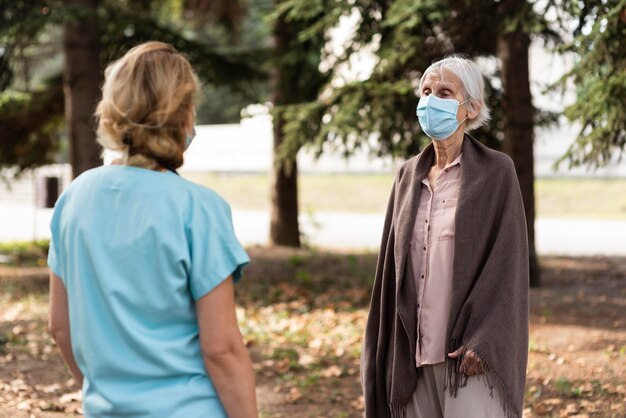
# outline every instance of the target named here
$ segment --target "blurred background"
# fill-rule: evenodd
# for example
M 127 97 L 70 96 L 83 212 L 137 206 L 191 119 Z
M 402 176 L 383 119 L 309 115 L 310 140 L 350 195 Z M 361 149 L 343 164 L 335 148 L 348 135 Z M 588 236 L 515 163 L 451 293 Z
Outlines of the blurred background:
M 484 72 L 493 121 L 473 134 L 477 139 L 512 156 L 523 193 L 531 247 L 531 334 L 525 417 L 626 417 L 626 165 L 622 158 L 626 141 L 626 0 L 483 0 L 160 0 L 0 0 L 0 417 L 53 417 L 81 415 L 80 392 L 64 367 L 46 330 L 47 290 L 46 256 L 54 201 L 75 176 L 104 162 L 95 140 L 93 112 L 98 101 L 105 66 L 142 41 L 158 40 L 170 43 L 187 56 L 203 84 L 197 115 L 197 136 L 186 153 L 181 175 L 215 190 L 231 204 L 236 232 L 254 260 L 237 291 L 239 321 L 254 360 L 261 412 L 263 417 L 359 417 L 362 413 L 358 360 L 386 204 L 396 168 L 430 142 L 415 119 L 416 89 L 422 71 L 435 60 L 456 52 L 473 58 Z

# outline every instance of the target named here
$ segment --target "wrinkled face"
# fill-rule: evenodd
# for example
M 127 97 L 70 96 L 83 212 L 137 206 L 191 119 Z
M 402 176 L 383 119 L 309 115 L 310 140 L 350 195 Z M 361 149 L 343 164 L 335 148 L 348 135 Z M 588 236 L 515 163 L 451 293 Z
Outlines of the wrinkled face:
M 465 99 L 463 95 L 463 87 L 460 80 L 452 73 L 444 69 L 441 71 L 434 71 L 427 74 L 422 84 L 420 94 L 422 96 L 427 96 L 431 94 L 443 99 L 453 99 L 459 102 L 459 104 L 463 103 Z M 468 114 L 467 107 L 464 105 L 460 105 L 457 112 L 457 122 L 463 120 Z

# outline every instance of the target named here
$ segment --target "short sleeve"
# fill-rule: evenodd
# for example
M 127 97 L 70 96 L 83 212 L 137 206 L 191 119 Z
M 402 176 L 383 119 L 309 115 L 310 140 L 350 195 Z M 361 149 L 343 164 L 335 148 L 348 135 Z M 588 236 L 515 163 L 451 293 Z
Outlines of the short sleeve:
M 190 237 L 190 271 L 189 284 L 192 297 L 195 301 L 207 294 L 228 277 L 232 276 L 235 283 L 241 279 L 243 269 L 249 262 L 249 258 L 246 252 L 235 236 L 230 209 L 227 203 L 217 196 L 210 196 L 210 199 L 204 199 L 194 211 L 189 225 Z
M 59 253 L 60 247 L 60 225 L 61 199 L 56 203 L 50 226 L 51 236 L 49 247 L 47 262 L 50 269 L 53 273 L 63 280 L 65 279 L 65 272 L 63 268 L 62 258 Z

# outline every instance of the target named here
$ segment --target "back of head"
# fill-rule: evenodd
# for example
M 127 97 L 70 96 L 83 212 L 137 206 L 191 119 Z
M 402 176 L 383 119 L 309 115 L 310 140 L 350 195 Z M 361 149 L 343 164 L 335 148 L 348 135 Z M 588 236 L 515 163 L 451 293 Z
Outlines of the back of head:
M 98 119 L 98 142 L 106 149 L 123 152 L 125 164 L 152 169 L 163 167 L 175 169 L 182 165 L 186 131 L 193 122 L 194 103 L 198 88 L 197 79 L 188 61 L 170 45 L 159 42 L 148 42 L 134 47 L 120 59 L 110 64 L 105 71 L 105 80 L 102 90 L 102 99 L 98 105 L 95 114 Z

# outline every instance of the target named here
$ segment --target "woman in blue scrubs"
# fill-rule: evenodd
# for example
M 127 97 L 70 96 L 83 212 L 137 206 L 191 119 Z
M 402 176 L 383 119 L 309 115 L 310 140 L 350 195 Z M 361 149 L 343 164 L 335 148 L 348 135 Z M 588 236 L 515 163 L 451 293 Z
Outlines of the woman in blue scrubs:
M 234 234 L 229 205 L 213 191 L 183 179 L 174 171 L 183 164 L 183 153 L 193 138 L 194 103 L 199 85 L 189 62 L 171 46 L 160 42 L 149 42 L 136 47 L 106 69 L 102 100 L 97 107 L 98 141 L 105 149 L 117 151 L 122 156 L 118 164 L 99 167 L 85 172 L 73 181 L 58 200 L 51 224 L 52 236 L 48 262 L 51 270 L 49 327 L 62 355 L 77 380 L 82 383 L 84 412 L 87 417 L 257 417 L 253 369 L 237 324 L 233 288 L 249 259 Z

